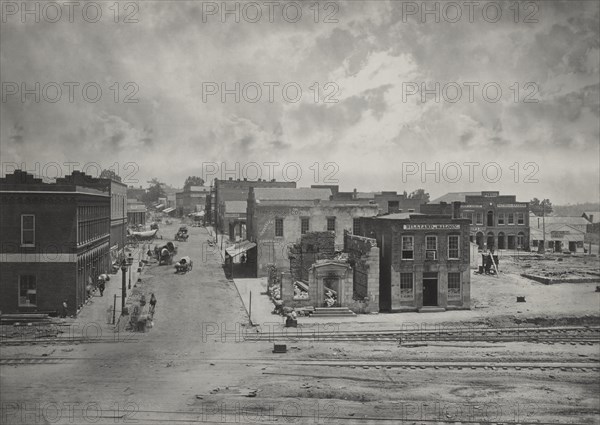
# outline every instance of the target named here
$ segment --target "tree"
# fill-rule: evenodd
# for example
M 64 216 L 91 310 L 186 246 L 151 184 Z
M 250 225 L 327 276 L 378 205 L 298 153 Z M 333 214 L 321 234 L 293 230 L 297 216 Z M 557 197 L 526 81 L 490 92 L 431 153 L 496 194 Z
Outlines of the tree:
M 100 178 L 110 179 L 116 181 L 121 182 L 122 180 L 120 176 L 116 174 L 115 170 L 105 169 L 100 173 Z
M 533 198 L 530 202 L 530 211 L 534 213 L 537 216 L 547 215 L 553 212 L 551 201 L 548 199 L 544 199 L 540 201 L 538 198 Z
M 183 189 L 185 190 L 189 188 L 191 186 L 202 186 L 204 185 L 204 181 L 201 177 L 195 176 L 190 176 L 186 178 Z
M 157 178 L 153 178 L 147 182 L 151 185 L 143 196 L 143 199 L 146 204 L 150 204 L 158 201 L 158 199 L 165 196 L 164 190 L 162 188 L 162 184 Z
M 430 195 L 423 189 L 418 189 L 408 194 L 408 199 L 420 199 L 424 203 L 428 203 L 430 199 Z

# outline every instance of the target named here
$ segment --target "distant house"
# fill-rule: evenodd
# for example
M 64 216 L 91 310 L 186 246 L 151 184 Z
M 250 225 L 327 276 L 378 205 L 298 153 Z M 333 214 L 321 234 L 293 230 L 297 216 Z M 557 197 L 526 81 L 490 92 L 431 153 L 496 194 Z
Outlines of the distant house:
M 223 227 L 228 231 L 229 239 L 233 241 L 246 238 L 247 201 L 223 201 Z
M 296 182 L 289 182 L 272 180 L 268 181 L 264 179 L 255 180 L 241 179 L 234 180 L 231 178 L 227 180 L 214 179 L 214 198 L 210 198 L 210 205 L 213 209 L 210 214 L 219 232 L 224 233 L 228 231 L 228 223 L 225 218 L 226 210 L 225 202 L 232 201 L 240 201 L 247 203 L 250 188 L 296 188 Z M 241 208 L 238 203 L 237 209 Z
M 177 210 L 179 215 L 187 215 L 191 213 L 203 211 L 206 204 L 206 199 L 210 194 L 210 187 L 206 186 L 187 186 L 183 191 L 175 193 L 175 201 L 174 206 Z
M 146 225 L 146 217 L 147 209 L 145 205 L 135 199 L 127 199 L 127 222 L 128 226 Z
M 555 252 L 561 252 L 567 250 L 571 252 L 584 252 L 584 242 L 586 232 L 579 229 L 571 225 L 558 223 L 545 224 L 545 238 L 543 229 L 532 226 L 530 230 L 531 246 L 537 249 L 541 241 L 545 240 L 547 248 Z
M 460 217 L 469 219 L 471 223 L 470 228 L 470 239 L 478 245 L 480 249 L 493 249 L 498 250 L 511 249 L 529 249 L 529 218 L 529 203 L 517 201 L 515 195 L 502 195 L 497 191 L 484 191 L 480 192 L 452 192 L 434 200 L 425 205 L 421 205 L 421 212 L 425 214 L 445 214 L 457 218 L 456 204 L 458 206 Z
M 420 206 L 423 202 L 421 198 L 409 198 L 403 194 L 399 194 L 395 191 L 360 192 L 358 192 L 355 188 L 353 192 L 340 192 L 338 185 L 312 185 L 311 188 L 329 188 L 332 190 L 333 200 L 368 200 L 372 203 L 378 205 L 378 214 L 389 214 L 407 212 L 411 213 L 420 211 Z
M 589 212 L 588 210 L 588 212 L 584 212 L 581 217 L 585 218 L 589 223 L 599 223 L 600 221 L 600 211 Z
M 563 225 L 568 225 L 577 229 L 585 233 L 587 226 L 589 223 L 584 217 L 570 216 L 537 216 L 533 214 L 530 214 L 530 227 L 533 228 L 542 229 L 543 225 L 547 227 L 550 225 L 554 225 L 558 224 Z

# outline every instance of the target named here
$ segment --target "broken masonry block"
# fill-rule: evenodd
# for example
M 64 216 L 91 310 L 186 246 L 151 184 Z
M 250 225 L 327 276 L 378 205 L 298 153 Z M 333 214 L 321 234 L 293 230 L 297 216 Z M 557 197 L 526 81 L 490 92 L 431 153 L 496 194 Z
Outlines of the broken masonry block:
M 284 344 L 274 344 L 273 354 L 274 353 L 286 353 L 287 351 L 287 346 Z

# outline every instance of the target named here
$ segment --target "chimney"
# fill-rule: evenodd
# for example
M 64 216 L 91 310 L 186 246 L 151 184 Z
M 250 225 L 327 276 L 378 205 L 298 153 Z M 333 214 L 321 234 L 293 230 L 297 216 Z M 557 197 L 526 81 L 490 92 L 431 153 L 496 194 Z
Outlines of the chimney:
M 461 203 L 460 201 L 456 201 L 454 202 L 453 203 L 453 208 L 452 217 L 455 218 L 460 218 L 460 207 Z
M 354 187 L 353 192 L 352 199 L 357 199 L 357 189 L 355 188 Z

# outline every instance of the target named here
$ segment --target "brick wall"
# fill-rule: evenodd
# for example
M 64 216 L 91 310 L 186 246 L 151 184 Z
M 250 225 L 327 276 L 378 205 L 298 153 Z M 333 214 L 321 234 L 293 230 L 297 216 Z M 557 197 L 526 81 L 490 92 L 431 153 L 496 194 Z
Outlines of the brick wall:
M 334 257 L 334 246 L 335 236 L 333 232 L 310 232 L 301 236 L 300 242 L 293 244 L 289 251 L 290 271 L 293 280 L 308 281 L 308 275 L 310 267 L 319 259 L 330 259 Z
M 248 220 L 247 230 L 249 239 L 257 243 L 257 260 L 258 268 L 257 273 L 259 277 L 266 276 L 266 265 L 270 263 L 276 264 L 280 269 L 287 269 L 289 265 L 287 255 L 288 249 L 301 239 L 301 217 L 309 217 L 309 232 L 327 232 L 327 217 L 336 217 L 336 227 L 334 243 L 334 249 L 342 250 L 344 243 L 344 230 L 352 230 L 354 217 L 369 217 L 377 214 L 377 205 L 338 205 L 325 201 L 315 205 L 302 206 L 268 205 L 256 205 L 249 201 Z M 283 218 L 284 237 L 275 236 L 275 218 Z
M 45 311 L 60 311 L 63 299 L 67 299 L 70 315 L 75 314 L 77 307 L 80 302 L 77 298 L 75 285 L 76 277 L 76 267 L 74 263 L 51 263 L 2 263 L 0 270 L 0 306 L 1 313 L 11 313 Z M 37 307 L 19 307 L 19 288 L 19 275 L 36 275 L 37 291 Z
M 357 313 L 379 312 L 379 250 L 374 239 L 357 236 L 347 233 L 345 236 L 345 245 L 344 250 L 348 255 L 348 260 L 353 270 L 353 297 L 348 307 Z

